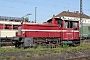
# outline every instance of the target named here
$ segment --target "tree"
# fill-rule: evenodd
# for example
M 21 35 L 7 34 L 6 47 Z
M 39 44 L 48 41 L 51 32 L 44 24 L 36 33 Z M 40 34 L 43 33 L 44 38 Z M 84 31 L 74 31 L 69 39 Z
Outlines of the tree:
M 28 22 L 29 20 L 28 16 L 27 18 L 26 16 L 24 19 L 24 22 Z

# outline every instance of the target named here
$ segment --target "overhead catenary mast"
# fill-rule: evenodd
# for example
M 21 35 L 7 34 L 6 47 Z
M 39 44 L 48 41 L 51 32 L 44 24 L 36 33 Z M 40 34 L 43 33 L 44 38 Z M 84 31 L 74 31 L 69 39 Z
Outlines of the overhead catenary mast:
M 35 24 L 36 22 L 36 8 L 38 7 L 35 7 Z
M 81 24 L 80 31 L 80 36 L 82 39 L 83 35 L 83 26 L 82 15 L 83 11 L 82 13 L 82 0 L 80 0 L 80 26 Z

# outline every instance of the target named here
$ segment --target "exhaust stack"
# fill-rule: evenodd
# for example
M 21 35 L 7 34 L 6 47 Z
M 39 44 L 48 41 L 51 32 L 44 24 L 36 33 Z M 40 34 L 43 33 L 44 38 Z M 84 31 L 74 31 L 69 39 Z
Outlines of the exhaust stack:
M 55 15 L 53 15 L 52 22 L 52 24 L 57 24 L 57 22 L 55 18 Z

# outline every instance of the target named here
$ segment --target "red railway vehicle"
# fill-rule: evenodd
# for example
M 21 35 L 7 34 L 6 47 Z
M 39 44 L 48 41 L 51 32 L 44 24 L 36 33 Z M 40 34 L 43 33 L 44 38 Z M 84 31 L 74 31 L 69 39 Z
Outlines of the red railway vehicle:
M 16 34 L 16 38 L 15 36 L 12 40 L 13 44 L 15 44 L 15 47 L 19 47 L 24 46 L 22 47 L 35 46 L 39 46 L 37 45 L 45 46 L 49 46 L 54 47 L 58 45 L 66 44 L 79 45 L 80 44 L 79 31 L 79 21 L 69 20 L 61 20 L 63 19 L 53 17 L 53 18 L 47 21 L 47 23 L 38 24 L 34 23 L 28 23 L 22 22 L 21 26 L 19 26 L 18 31 Z

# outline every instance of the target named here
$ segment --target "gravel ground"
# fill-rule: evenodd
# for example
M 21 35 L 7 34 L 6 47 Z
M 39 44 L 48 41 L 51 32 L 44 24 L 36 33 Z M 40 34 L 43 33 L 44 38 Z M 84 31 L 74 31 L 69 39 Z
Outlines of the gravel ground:
M 81 59 L 82 60 L 84 59 L 84 60 L 90 60 L 89 58 L 90 58 L 90 50 L 84 50 L 84 51 L 72 52 L 72 53 L 66 53 L 66 52 L 64 52 L 60 54 L 57 53 L 57 54 L 47 55 L 47 56 L 38 56 L 36 55 L 35 56 L 32 54 L 32 51 L 22 51 L 22 52 L 3 52 L 3 53 L 0 53 L 0 56 L 3 56 L 3 57 L 9 56 L 12 57 L 13 59 L 10 60 L 13 60 L 14 59 L 14 60 L 75 60 L 76 58 L 79 58 L 79 60 Z M 32 57 L 26 57 L 26 53 L 31 53 L 31 55 L 33 55 Z M 80 57 L 88 57 L 88 58 L 84 58 L 82 59 Z M 88 57 L 89 56 L 89 57 Z M 75 58 L 75 59 L 74 58 Z M 78 59 L 77 60 L 78 60 Z
M 66 52 L 60 53 L 55 54 L 55 53 L 51 55 L 51 54 L 46 55 L 44 56 L 40 56 L 34 55 L 33 51 L 28 51 L 14 52 L 6 52 L 0 53 L 0 56 L 3 57 L 4 57 L 5 59 L 2 58 L 3 59 L 0 59 L 1 60 L 5 60 L 6 59 L 5 57 L 10 56 L 10 57 L 11 58 L 7 60 L 86 60 L 90 60 L 90 50 L 82 50 L 84 51 L 79 51 L 75 52 L 67 53 Z M 29 57 L 26 57 L 26 53 L 29 53 L 33 56 Z M 84 41 L 82 42 L 84 43 L 88 43 L 88 41 L 86 40 Z M 10 45 L 8 48 L 12 48 Z M 43 51 L 44 53 L 46 52 L 44 51 Z M 90 44 L 90 39 L 89 42 Z M 5 48 L 4 46 L 3 48 Z M 14 49 L 14 46 L 13 47 Z

